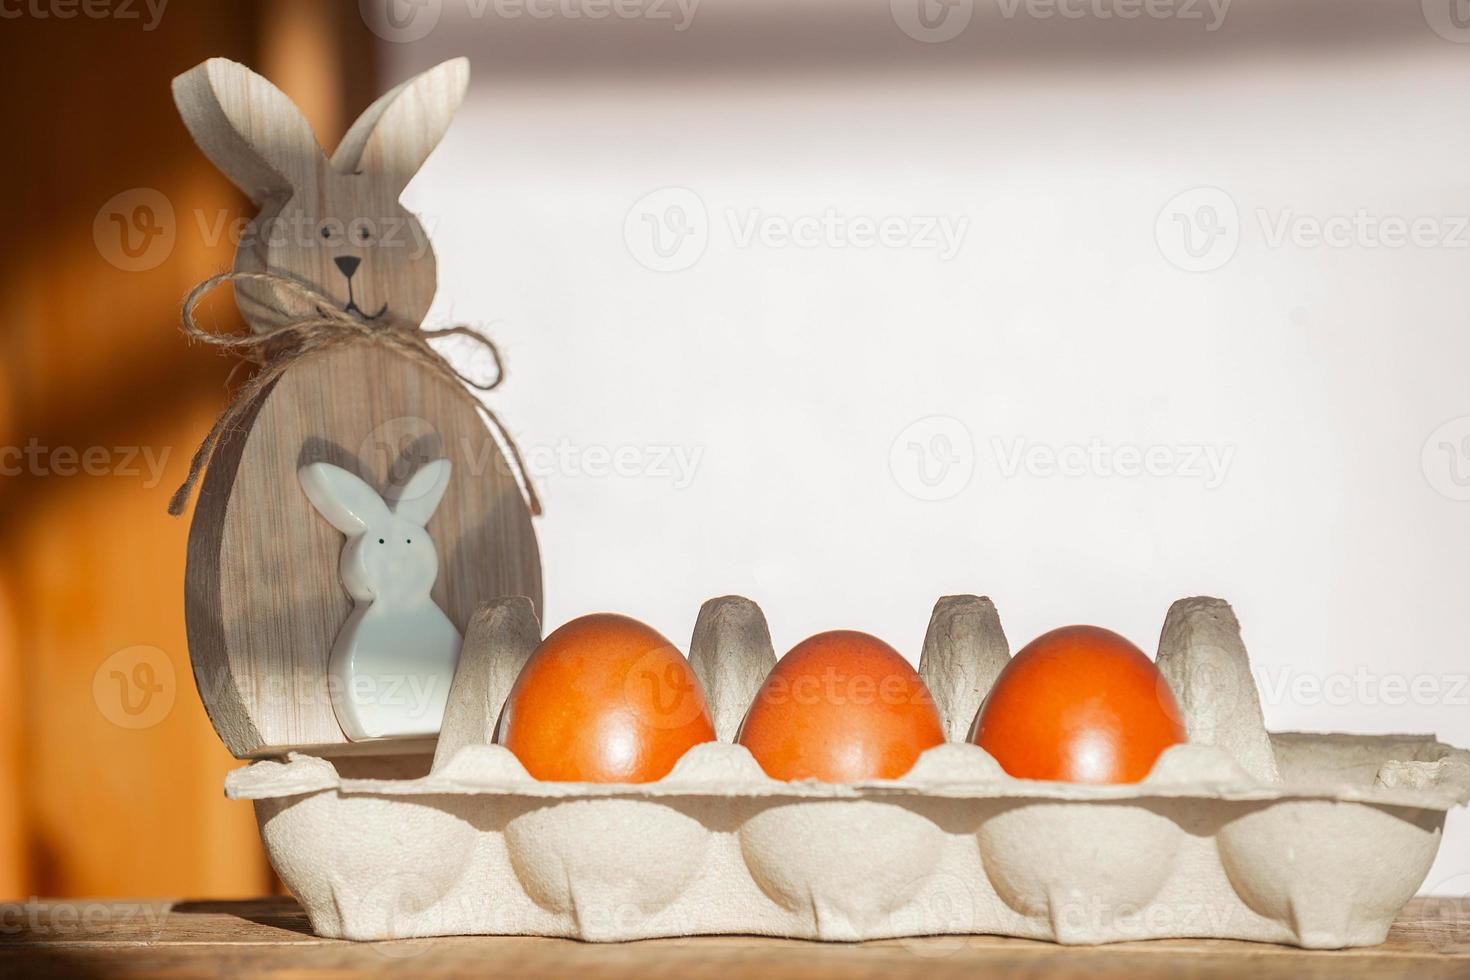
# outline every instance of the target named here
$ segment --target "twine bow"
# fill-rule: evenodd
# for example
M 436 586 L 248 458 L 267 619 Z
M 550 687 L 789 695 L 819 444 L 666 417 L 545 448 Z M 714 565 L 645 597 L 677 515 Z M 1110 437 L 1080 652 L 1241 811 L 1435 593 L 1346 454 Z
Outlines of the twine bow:
M 253 377 L 237 390 L 194 453 L 186 479 L 171 497 L 167 511 L 175 517 L 181 515 L 223 435 L 236 429 L 254 402 L 300 358 L 355 342 L 377 343 L 388 347 L 450 380 L 453 388 L 493 426 L 507 446 L 533 516 L 543 511 L 519 448 L 494 411 L 477 399 L 469 389 L 486 392 L 496 389 L 505 377 L 499 349 L 486 335 L 464 324 L 430 330 L 390 317 L 367 321 L 338 308 L 336 302 L 309 284 L 273 273 L 225 272 L 198 283 L 185 298 L 182 311 L 182 330 L 187 336 L 260 367 Z M 194 312 L 205 295 L 226 282 L 254 281 L 270 283 L 282 291 L 294 293 L 316 310 L 316 315 L 289 319 L 281 325 L 243 334 L 217 334 L 199 327 Z M 497 372 L 492 381 L 481 382 L 457 369 L 429 343 L 430 339 L 455 335 L 468 337 L 490 353 Z

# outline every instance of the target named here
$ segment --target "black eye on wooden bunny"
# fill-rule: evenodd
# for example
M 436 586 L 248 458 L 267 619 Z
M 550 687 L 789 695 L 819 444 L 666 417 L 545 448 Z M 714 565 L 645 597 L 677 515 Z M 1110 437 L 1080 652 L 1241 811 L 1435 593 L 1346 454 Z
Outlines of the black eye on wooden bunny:
M 446 460 L 447 488 L 425 529 L 438 546 L 432 600 L 462 636 L 480 604 L 502 596 L 526 596 L 541 607 L 541 570 L 529 503 L 478 406 L 446 364 L 414 354 L 436 287 L 436 261 L 421 223 L 399 203 L 399 195 L 444 134 L 468 84 L 467 60 L 448 61 L 394 88 L 361 114 L 329 159 L 296 107 L 275 86 L 240 64 L 213 58 L 175 79 L 173 89 L 182 118 L 204 152 L 259 208 L 235 256 L 237 303 L 260 344 L 315 321 L 314 331 L 333 330 L 333 344 L 304 344 L 263 368 L 201 451 L 207 461 L 190 532 L 185 601 L 190 653 L 201 696 L 220 737 L 236 756 L 279 756 L 287 751 L 392 753 L 432 751 L 432 736 L 351 742 L 333 708 L 345 692 L 334 690 L 327 663 L 355 601 L 337 572 L 344 534 L 314 510 L 296 475 L 315 462 L 343 468 L 388 500 L 401 480 L 432 460 Z M 445 670 L 403 672 L 443 679 Z M 422 692 L 442 704 L 443 690 Z

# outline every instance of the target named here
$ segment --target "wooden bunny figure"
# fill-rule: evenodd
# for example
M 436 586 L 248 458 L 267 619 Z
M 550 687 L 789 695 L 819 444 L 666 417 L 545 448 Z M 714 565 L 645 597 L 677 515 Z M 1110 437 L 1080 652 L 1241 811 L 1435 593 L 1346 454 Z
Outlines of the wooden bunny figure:
M 312 285 L 342 309 L 372 321 L 389 316 L 414 324 L 422 322 L 436 290 L 436 260 L 421 221 L 398 202 L 402 191 L 444 135 L 468 83 L 468 62 L 461 57 L 439 65 L 384 94 L 358 118 L 329 158 L 296 106 L 271 83 L 238 63 L 216 57 L 175 79 L 174 94 L 182 116 L 199 147 L 261 208 L 241 240 L 234 267 L 241 272 L 273 272 Z M 300 297 L 274 283 L 239 282 L 242 313 L 254 326 L 278 324 L 282 313 L 310 313 Z
M 437 734 L 459 654 L 461 635 L 429 594 L 438 572 L 438 555 L 426 526 L 447 487 L 452 463 L 440 458 L 419 469 L 389 503 L 353 473 L 322 461 L 303 467 L 299 474 L 302 488 L 320 514 L 348 537 L 340 558 L 340 574 L 356 605 L 333 645 L 329 669 L 336 692 L 334 710 L 344 732 L 353 740 Z
M 461 637 L 479 604 L 503 596 L 526 596 L 540 608 L 541 576 L 530 498 L 496 437 L 456 370 L 430 344 L 422 323 L 436 291 L 436 260 L 422 224 L 398 199 L 450 125 L 468 83 L 468 62 L 447 61 L 397 86 L 368 107 L 329 156 L 291 100 L 265 79 L 236 62 L 212 58 L 173 80 L 180 115 L 201 149 L 259 208 L 237 245 L 235 271 L 203 285 L 230 278 L 250 334 L 206 338 L 230 351 L 251 343 L 261 367 L 200 449 L 191 478 L 206 459 L 191 527 L 185 594 L 190 653 L 201 697 L 220 736 L 237 757 L 273 757 L 292 750 L 338 755 L 358 740 L 372 740 L 366 754 L 431 752 Z M 188 502 L 188 483 L 174 499 L 179 511 Z M 401 690 L 388 693 L 389 675 L 401 675 Z M 186 305 L 186 330 L 192 323 L 194 291 Z

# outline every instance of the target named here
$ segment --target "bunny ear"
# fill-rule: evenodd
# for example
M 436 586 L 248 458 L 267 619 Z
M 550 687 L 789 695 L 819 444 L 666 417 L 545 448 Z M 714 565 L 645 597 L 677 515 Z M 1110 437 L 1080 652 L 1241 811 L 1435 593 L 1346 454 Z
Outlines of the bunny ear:
M 263 77 L 229 59 L 211 58 L 174 79 L 172 85 L 175 103 L 191 136 L 213 163 L 258 205 L 315 188 L 325 157 L 307 121 L 288 97 Z
M 401 190 L 419 169 L 443 136 L 464 96 L 469 76 L 469 60 L 462 57 L 445 62 L 399 85 L 378 99 L 354 123 L 332 157 L 332 166 L 340 173 L 368 172 Z
M 327 463 L 317 462 L 302 467 L 297 474 L 303 489 L 315 508 L 337 529 L 350 536 L 362 534 L 371 527 L 383 523 L 390 515 L 388 507 L 374 489 L 355 475 L 344 469 Z
M 394 514 L 422 527 L 426 525 L 441 501 L 447 489 L 451 470 L 451 461 L 447 459 L 437 459 L 426 464 L 414 473 L 401 489 L 391 495 L 390 504 Z

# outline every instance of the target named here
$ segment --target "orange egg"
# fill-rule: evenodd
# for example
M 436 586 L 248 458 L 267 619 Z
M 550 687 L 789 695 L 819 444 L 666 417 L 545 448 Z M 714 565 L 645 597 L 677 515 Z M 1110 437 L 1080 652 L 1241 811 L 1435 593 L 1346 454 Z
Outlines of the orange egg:
M 702 688 L 684 656 L 657 631 L 631 618 L 614 614 L 594 614 L 572 620 L 546 637 L 527 661 L 510 692 L 500 718 L 496 740 L 511 750 L 532 776 L 540 780 L 638 784 L 663 778 L 690 747 L 716 738 Z
M 944 742 L 941 721 L 927 687 L 912 666 L 894 649 L 872 635 L 846 630 L 821 633 L 802 641 L 777 663 L 758 691 L 742 723 L 736 741 L 750 750 L 767 774 L 778 780 L 815 779 L 833 783 L 902 777 L 924 750 Z
M 1001 672 L 975 718 L 969 739 L 991 753 L 1008 774 L 1021 778 L 1089 783 L 1128 783 L 1143 780 L 1165 748 L 1185 741 L 1186 735 L 1174 695 L 1152 661 L 1127 639 L 1104 628 L 1080 625 L 1060 628 L 1039 636 L 1014 656 Z

